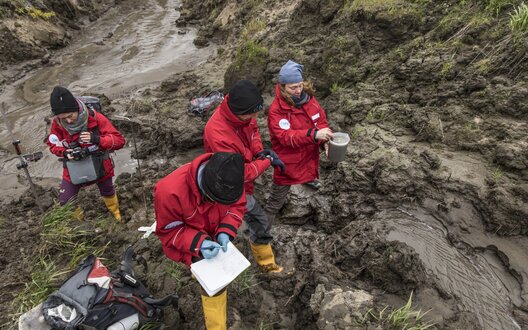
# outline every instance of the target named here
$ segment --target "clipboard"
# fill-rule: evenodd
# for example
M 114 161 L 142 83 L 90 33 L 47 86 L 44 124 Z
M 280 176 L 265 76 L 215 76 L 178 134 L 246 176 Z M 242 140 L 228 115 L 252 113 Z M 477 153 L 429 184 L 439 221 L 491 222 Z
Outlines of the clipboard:
M 225 287 L 230 283 L 247 268 L 250 266 L 250 262 L 245 257 L 236 247 L 236 246 L 229 241 L 227 251 L 220 250 L 217 256 L 211 259 L 203 259 L 197 262 L 191 264 L 191 271 L 208 295 L 213 296 Z

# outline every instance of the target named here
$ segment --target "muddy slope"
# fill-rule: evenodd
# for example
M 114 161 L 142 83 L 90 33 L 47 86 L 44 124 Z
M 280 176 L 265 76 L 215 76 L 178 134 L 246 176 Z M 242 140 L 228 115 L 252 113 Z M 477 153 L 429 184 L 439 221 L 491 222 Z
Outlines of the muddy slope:
M 237 79 L 250 78 L 259 84 L 269 102 L 273 96 L 275 77 L 281 64 L 290 58 L 304 64 L 334 129 L 349 133 L 352 139 L 345 162 L 330 164 L 322 154 L 321 177 L 325 185 L 318 193 L 303 186 L 295 187 L 275 226 L 275 249 L 278 260 L 289 271 L 280 278 L 261 275 L 253 267 L 245 278 L 229 287 L 228 322 L 231 328 L 365 329 L 376 322 L 362 318 L 369 308 L 396 308 L 404 304 L 413 291 L 414 306 L 423 311 L 431 309 L 426 318 L 440 329 L 518 329 L 528 327 L 527 254 L 528 241 L 525 222 L 528 217 L 527 157 L 527 82 L 526 39 L 512 35 L 507 22 L 513 6 L 490 10 L 490 1 L 392 1 L 388 2 L 303 0 L 286 3 L 269 0 L 238 3 L 234 1 L 184 2 L 178 25 L 197 24 L 202 27 L 195 44 L 202 46 L 211 41 L 218 43 L 217 55 L 195 70 L 173 76 L 156 89 L 143 91 L 132 100 L 114 104 L 116 112 L 124 109 L 138 120 L 135 124 L 115 121 L 126 134 L 135 134 L 141 140 L 137 157 L 142 159 L 144 178 L 126 173 L 116 179 L 128 230 L 103 226 L 97 234 L 102 245 L 110 241 L 105 257 L 114 261 L 127 244 L 133 244 L 148 260 L 151 271 L 144 277 L 156 297 L 177 291 L 180 296 L 180 312 L 169 311 L 165 322 L 170 326 L 188 329 L 203 328 L 197 285 L 186 270 L 177 269 L 163 255 L 157 238 L 140 239 L 135 228 L 153 222 L 151 189 L 155 181 L 201 152 L 201 135 L 205 121 L 186 113 L 187 98 L 212 90 L 228 88 Z M 5 257 L 2 278 L 16 277 L 8 291 L 13 298 L 30 278 L 29 266 L 35 253 L 21 262 Z M 13 222 L 40 223 L 29 198 L 3 207 Z M 105 210 L 94 189 L 81 196 L 89 211 L 86 218 L 91 225 Z M 28 233 L 23 247 L 35 252 L 42 245 L 38 228 L 19 224 L 21 233 Z M 271 180 L 268 172 L 257 183 L 257 197 L 264 201 Z M 247 242 L 242 232 L 235 243 L 251 259 Z M 6 240 L 1 247 L 11 252 L 22 247 L 14 240 Z M 258 120 L 266 140 L 265 117 Z M 0 226 L 2 238 L 9 233 L 9 226 Z
M 4 69 L 7 64 L 12 64 L 33 59 L 37 59 L 49 62 L 50 50 L 61 48 L 70 43 L 72 37 L 76 30 L 80 30 L 85 23 L 96 20 L 99 16 L 115 4 L 115 0 L 71 1 L 54 1 L 44 0 L 42 1 L 3 1 L 0 5 L 0 35 L 2 42 L 0 49 L 0 67 Z

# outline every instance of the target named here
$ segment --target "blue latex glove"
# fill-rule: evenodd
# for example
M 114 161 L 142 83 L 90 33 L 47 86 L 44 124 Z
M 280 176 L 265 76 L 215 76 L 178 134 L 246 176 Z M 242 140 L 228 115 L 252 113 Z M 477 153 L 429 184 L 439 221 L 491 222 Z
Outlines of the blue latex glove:
M 222 247 L 222 249 L 225 253 L 227 250 L 227 244 L 229 243 L 230 239 L 229 235 L 225 233 L 221 233 L 217 235 L 217 241 Z
M 218 254 L 221 247 L 222 246 L 213 241 L 205 239 L 202 243 L 200 249 L 202 256 L 206 259 L 210 259 L 214 257 Z
M 279 158 L 277 154 L 271 149 L 265 149 L 259 152 L 258 152 L 256 156 L 261 159 L 266 157 L 268 156 L 274 159 Z

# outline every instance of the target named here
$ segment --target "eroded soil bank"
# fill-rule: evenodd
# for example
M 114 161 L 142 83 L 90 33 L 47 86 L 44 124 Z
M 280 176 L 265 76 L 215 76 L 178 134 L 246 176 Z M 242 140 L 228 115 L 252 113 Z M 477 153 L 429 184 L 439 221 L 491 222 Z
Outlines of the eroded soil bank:
M 277 257 L 289 272 L 281 277 L 263 276 L 254 269 L 229 289 L 228 324 L 235 329 L 257 328 L 364 329 L 376 322 L 362 318 L 370 307 L 380 310 L 386 305 L 396 308 L 404 304 L 413 291 L 413 306 L 430 312 L 424 317 L 440 329 L 520 329 L 528 327 L 527 282 L 528 154 L 526 37 L 512 34 L 507 20 L 517 2 L 493 11 L 492 1 L 393 1 L 387 2 L 298 0 L 284 4 L 273 0 L 244 2 L 220 1 L 208 2 L 184 1 L 180 18 L 166 29 L 173 32 L 197 24 L 200 28 L 194 43 L 201 47 L 214 42 L 219 48 L 206 62 L 165 79 L 158 88 L 146 88 L 136 85 L 112 92 L 113 81 L 120 87 L 125 79 L 108 77 L 101 85 L 74 70 L 65 84 L 109 95 L 108 114 L 129 116 L 134 121 L 114 120 L 130 140 L 133 135 L 140 141 L 136 155 L 142 162 L 142 173 L 124 173 L 116 179 L 127 229 L 100 218 L 106 212 L 94 189 L 86 190 L 80 197 L 87 210 L 86 240 L 94 238 L 100 246 L 109 243 L 104 255 L 111 264 L 130 243 L 149 261 L 150 271 L 144 278 L 156 296 L 177 291 L 180 296 L 180 312 L 169 311 L 165 318 L 167 326 L 189 329 L 203 328 L 198 289 L 188 272 L 167 261 L 156 238 L 141 239 L 136 228 L 153 223 L 151 186 L 159 179 L 201 152 L 201 134 L 205 121 L 185 112 L 188 98 L 208 91 L 226 89 L 235 79 L 250 78 L 259 84 L 270 103 L 279 66 L 290 58 L 304 64 L 335 131 L 348 132 L 352 138 L 346 160 L 338 164 L 329 163 L 322 154 L 321 177 L 325 186 L 317 192 L 303 186 L 295 187 L 274 228 Z M 7 253 L 2 256 L 0 276 L 5 284 L 1 325 L 14 310 L 7 304 L 31 279 L 31 268 L 44 245 L 39 217 L 28 193 L 17 203 L 4 204 L 0 246 Z M 258 180 L 257 196 L 264 201 L 270 182 L 270 172 Z M 247 242 L 242 232 L 235 243 L 251 259 Z M 52 206 L 53 191 L 46 187 L 41 193 L 46 206 Z M 54 261 L 61 270 L 69 261 L 63 251 L 53 251 L 64 258 Z M 258 119 L 264 139 L 269 143 L 264 114 Z M 103 63 L 109 58 L 92 53 L 94 63 Z M 20 89 L 20 83 L 6 84 L 6 89 Z M 78 52 L 68 47 L 63 51 L 72 53 L 72 62 Z M 41 83 L 43 96 L 48 88 L 45 78 Z M 109 44 L 107 55 L 118 50 Z M 113 31 L 111 23 L 99 24 Z M 93 81 L 94 85 L 81 86 L 85 81 Z

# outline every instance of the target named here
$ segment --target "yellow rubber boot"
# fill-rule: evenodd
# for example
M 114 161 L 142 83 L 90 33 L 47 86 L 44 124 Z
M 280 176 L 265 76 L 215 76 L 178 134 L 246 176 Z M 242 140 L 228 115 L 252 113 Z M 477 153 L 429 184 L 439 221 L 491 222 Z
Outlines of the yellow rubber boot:
M 84 219 L 84 212 L 80 206 L 77 206 L 73 212 L 73 217 L 78 220 L 81 221 L 85 220 Z
M 114 194 L 114 195 L 109 197 L 103 196 L 103 199 L 107 208 L 112 214 L 117 221 L 121 221 L 121 217 L 117 195 L 118 194 Z
M 275 260 L 271 245 L 272 244 L 255 244 L 251 243 L 251 250 L 254 257 L 261 270 L 266 273 L 279 273 L 283 271 L 283 267 L 280 266 L 275 263 Z
M 224 290 L 220 295 L 211 297 L 204 295 L 201 296 L 204 315 L 207 330 L 227 330 L 227 290 Z

